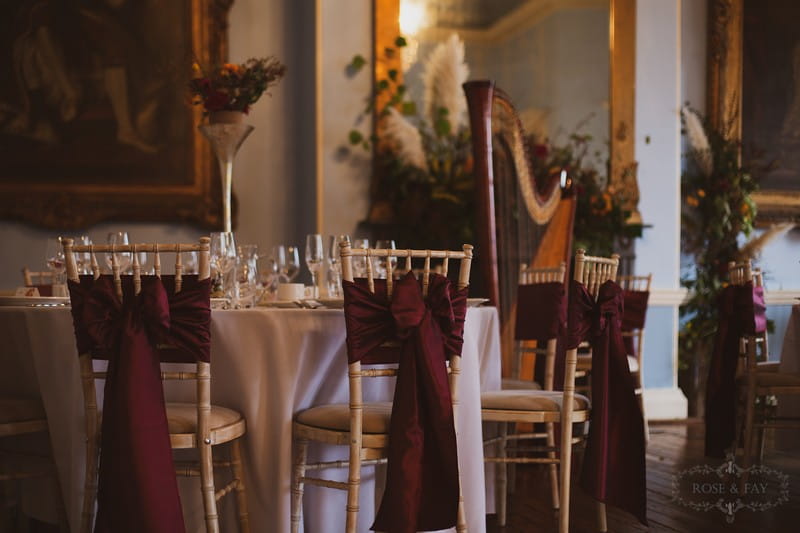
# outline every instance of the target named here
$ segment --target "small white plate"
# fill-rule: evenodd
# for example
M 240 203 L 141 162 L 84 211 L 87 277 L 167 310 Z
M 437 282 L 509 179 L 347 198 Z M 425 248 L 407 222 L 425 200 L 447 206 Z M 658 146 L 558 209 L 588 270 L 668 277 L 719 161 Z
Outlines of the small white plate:
M 477 307 L 482 305 L 487 302 L 489 302 L 489 298 L 467 298 L 467 306 L 470 307 Z
M 0 306 L 17 306 L 40 307 L 52 307 L 69 305 L 70 301 L 69 297 L 42 297 L 6 296 L 0 296 Z

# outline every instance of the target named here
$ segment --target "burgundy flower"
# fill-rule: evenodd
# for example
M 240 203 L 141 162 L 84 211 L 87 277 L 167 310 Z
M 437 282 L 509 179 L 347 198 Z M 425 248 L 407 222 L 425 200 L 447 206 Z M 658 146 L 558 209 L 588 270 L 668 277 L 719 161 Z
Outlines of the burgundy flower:
M 206 99 L 204 105 L 205 109 L 209 112 L 219 111 L 225 109 L 229 102 L 229 96 L 225 93 L 220 91 L 212 90 Z
M 534 156 L 540 159 L 544 159 L 548 156 L 549 152 L 547 145 L 543 144 L 534 144 Z

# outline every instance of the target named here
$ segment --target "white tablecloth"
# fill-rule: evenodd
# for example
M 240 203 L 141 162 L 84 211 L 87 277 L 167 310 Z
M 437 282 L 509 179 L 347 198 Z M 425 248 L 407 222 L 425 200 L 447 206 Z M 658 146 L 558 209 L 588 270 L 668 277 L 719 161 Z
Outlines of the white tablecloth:
M 344 317 L 341 310 L 260 309 L 212 311 L 212 402 L 242 411 L 248 426 L 244 442 L 249 512 L 254 531 L 288 531 L 292 453 L 291 423 L 294 412 L 321 403 L 347 403 L 347 391 Z M 68 309 L 0 307 L 0 337 L 3 341 L 0 393 L 36 395 L 39 389 L 50 423 L 51 439 L 72 530 L 77 532 L 82 498 L 85 452 L 82 396 L 71 317 Z M 500 356 L 497 312 L 494 308 L 469 308 L 466 320 L 461 383 L 461 406 L 457 417 L 459 461 L 469 529 L 475 532 L 485 531 L 485 491 L 480 411 L 480 391 L 500 389 Z M 340 532 L 344 527 L 345 492 L 307 486 L 304 507 L 305 530 Z M 196 480 L 179 478 L 188 531 L 204 531 L 202 507 Z M 374 468 L 365 468 L 362 474 L 361 509 L 359 531 L 367 531 L 374 516 Z M 391 387 L 386 378 L 366 381 L 365 400 L 391 399 Z M 343 447 L 312 447 L 310 460 L 321 457 L 345 458 L 348 450 Z M 190 393 L 190 384 L 169 384 L 167 399 L 181 399 Z M 227 523 L 235 516 L 232 498 L 225 498 L 220 513 Z

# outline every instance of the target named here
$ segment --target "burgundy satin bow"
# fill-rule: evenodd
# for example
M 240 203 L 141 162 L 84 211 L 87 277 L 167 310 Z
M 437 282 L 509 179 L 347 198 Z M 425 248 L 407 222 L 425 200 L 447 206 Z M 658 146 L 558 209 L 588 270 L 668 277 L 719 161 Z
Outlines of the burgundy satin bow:
M 550 283 L 520 284 L 517 289 L 517 307 L 515 329 L 515 340 L 535 340 L 541 342 L 560 336 L 564 330 L 566 322 L 566 311 L 565 284 L 558 282 L 548 282 Z
M 456 290 L 446 278 L 435 274 L 431 274 L 427 298 L 423 299 L 421 286 L 410 272 L 394 284 L 392 299 L 388 300 L 385 280 L 375 280 L 375 294 L 367 289 L 365 280 L 344 283 L 345 313 L 349 362 L 361 361 L 367 364 L 400 362 L 390 425 L 386 491 L 372 529 L 391 532 L 409 532 L 444 529 L 456 526 L 459 490 L 457 451 L 450 391 L 445 362 L 449 354 L 460 354 L 463 343 L 463 327 L 466 310 L 467 288 Z M 386 348 L 385 342 L 400 340 L 400 348 Z
M 705 455 L 712 457 L 724 457 L 726 449 L 732 445 L 736 437 L 736 371 L 739 354 L 739 341 L 741 337 L 766 332 L 766 309 L 762 287 L 753 287 L 751 282 L 741 286 L 727 286 L 721 294 L 718 303 L 719 322 L 707 380 L 705 422 L 706 420 Z
M 627 356 L 621 333 L 623 306 L 622 289 L 614 282 L 608 281 L 601 285 L 596 303 L 582 284 L 573 280 L 570 286 L 567 349 L 576 348 L 584 340 L 589 340 L 592 347 L 592 412 L 587 445 L 581 477 L 581 486 L 596 499 L 630 512 L 646 525 L 646 495 L 645 450 L 643 416 L 635 394 L 635 384 L 628 367 Z
M 77 344 L 80 353 L 91 352 L 95 358 L 109 359 L 104 396 L 96 532 L 152 531 L 165 533 L 185 530 L 172 457 L 160 372 L 161 360 L 184 362 L 209 359 L 210 331 L 209 280 L 198 281 L 196 276 L 184 276 L 182 290 L 174 295 L 174 277 L 143 277 L 140 295 L 134 295 L 131 277 L 123 277 L 123 300 L 119 299 L 111 276 L 101 276 L 97 281 L 84 275 L 79 283 L 69 282 Z M 160 352 L 156 346 L 163 343 L 174 347 Z

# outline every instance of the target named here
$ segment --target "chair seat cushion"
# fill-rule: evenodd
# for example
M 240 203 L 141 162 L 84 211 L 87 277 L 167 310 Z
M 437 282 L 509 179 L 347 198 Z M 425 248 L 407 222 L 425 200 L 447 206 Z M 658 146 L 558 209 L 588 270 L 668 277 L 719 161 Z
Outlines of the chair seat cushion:
M 502 390 L 501 391 L 485 392 L 481 394 L 481 409 L 521 411 L 539 411 L 556 412 L 561 410 L 563 395 L 561 391 Z M 573 401 L 573 410 L 585 410 L 589 408 L 590 402 L 587 397 L 575 393 Z
M 197 424 L 197 405 L 193 403 L 166 403 L 166 409 L 169 431 L 172 434 L 188 434 L 196 432 Z M 235 424 L 242 420 L 242 415 L 236 411 L 223 407 L 212 405 L 209 417 L 209 423 L 211 431 Z
M 501 385 L 502 390 L 541 390 L 541 385 L 534 381 L 522 379 L 503 378 Z
M 350 410 L 348 404 L 327 404 L 309 408 L 296 414 L 295 418 L 297 422 L 310 426 L 337 431 L 350 431 Z M 388 434 L 392 407 L 392 402 L 364 403 L 362 414 L 362 432 L 368 434 Z
M 44 420 L 46 416 L 44 409 L 40 401 L 22 398 L 0 397 L 0 424 L 14 423 L 37 420 Z

